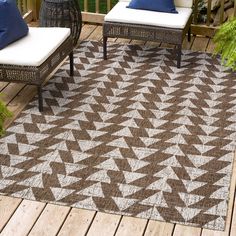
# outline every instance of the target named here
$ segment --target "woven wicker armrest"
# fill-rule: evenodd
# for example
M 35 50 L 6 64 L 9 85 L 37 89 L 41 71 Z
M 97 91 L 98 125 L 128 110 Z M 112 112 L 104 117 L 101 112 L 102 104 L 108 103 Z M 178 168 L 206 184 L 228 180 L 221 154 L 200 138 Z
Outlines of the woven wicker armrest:
M 65 58 L 69 55 L 70 59 L 70 75 L 73 76 L 73 40 L 70 34 L 56 49 L 53 53 L 46 58 L 39 66 L 30 65 L 10 64 L 9 65 L 9 61 L 6 65 L 1 59 L 1 53 L 0 56 L 0 81 L 12 82 L 19 83 L 24 83 L 29 85 L 33 85 L 37 86 L 38 90 L 39 111 L 43 111 L 42 86 L 45 84 L 47 76 L 55 70 Z

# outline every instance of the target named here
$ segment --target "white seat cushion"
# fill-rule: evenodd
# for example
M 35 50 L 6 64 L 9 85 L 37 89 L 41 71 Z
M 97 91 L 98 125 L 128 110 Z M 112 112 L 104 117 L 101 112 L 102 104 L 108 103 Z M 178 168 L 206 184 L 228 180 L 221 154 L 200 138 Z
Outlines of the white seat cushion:
M 40 27 L 38 28 L 29 28 L 29 32 L 27 36 L 9 45 L 5 48 L 0 51 L 0 64 L 5 64 L 25 66 L 39 66 L 67 39 L 70 34 L 70 28 L 58 28 L 54 27 L 46 28 Z
M 158 12 L 154 11 L 140 10 L 127 8 L 127 5 L 130 3 L 126 1 L 122 1 L 117 3 L 105 17 L 105 21 L 110 22 L 117 22 L 124 23 L 137 24 L 155 26 L 172 28 L 183 29 L 192 13 L 192 9 L 190 8 L 175 8 L 178 12 L 178 14 Z

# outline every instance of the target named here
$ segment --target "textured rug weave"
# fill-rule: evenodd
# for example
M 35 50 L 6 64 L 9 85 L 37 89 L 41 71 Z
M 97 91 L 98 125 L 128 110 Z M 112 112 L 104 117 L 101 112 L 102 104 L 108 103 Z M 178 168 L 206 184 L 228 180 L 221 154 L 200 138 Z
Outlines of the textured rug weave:
M 24 110 L 8 129 L 5 137 L 0 140 L 0 194 L 55 203 L 70 206 L 144 218 L 185 224 L 220 230 L 224 230 L 227 211 L 227 206 L 234 153 L 236 134 L 236 75 L 224 69 L 220 64 L 219 60 L 207 54 L 188 51 L 184 52 L 181 70 L 177 69 L 172 56 L 172 51 L 158 48 L 113 44 L 109 45 L 109 57 L 107 61 L 102 60 L 102 46 L 99 42 L 83 42 L 75 52 L 75 63 L 76 70 L 74 78 L 69 77 L 69 63 L 62 66 L 44 88 L 44 113 L 38 113 L 37 97 Z

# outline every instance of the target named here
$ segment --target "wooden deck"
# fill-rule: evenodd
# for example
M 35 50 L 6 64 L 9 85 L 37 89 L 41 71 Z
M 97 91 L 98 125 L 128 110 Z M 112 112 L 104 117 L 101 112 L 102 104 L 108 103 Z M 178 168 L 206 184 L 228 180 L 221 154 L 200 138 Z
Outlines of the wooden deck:
M 0 196 L 0 236 L 19 236 L 32 235 L 42 236 L 46 235 L 51 236 L 55 235 L 64 236 L 72 236 L 76 235 L 81 236 L 85 235 L 92 236 L 110 236 L 114 235 L 119 236 L 207 236 L 236 236 L 236 196 L 235 192 L 236 188 L 236 160 L 235 162 L 231 185 L 227 224 L 226 228 L 224 232 L 203 229 L 156 221 L 108 214 L 56 205 L 2 196 Z M 14 117 L 6 122 L 6 128 L 36 93 L 36 89 L 31 86 L 25 86 L 21 84 L 16 84 L 0 83 L 0 92 L 4 94 L 3 99 L 10 110 L 14 113 Z M 184 40 L 184 48 L 194 50 L 211 52 L 215 49 L 212 40 L 207 38 L 193 37 L 190 43 Z M 102 26 L 88 25 L 87 24 L 82 27 L 81 40 L 87 39 L 98 40 L 102 39 Z M 153 44 L 150 42 L 134 41 L 130 43 L 141 44 Z M 130 42 L 130 40 L 118 39 L 111 39 L 112 41 L 121 42 Z M 160 44 L 160 46 L 166 47 L 170 45 Z

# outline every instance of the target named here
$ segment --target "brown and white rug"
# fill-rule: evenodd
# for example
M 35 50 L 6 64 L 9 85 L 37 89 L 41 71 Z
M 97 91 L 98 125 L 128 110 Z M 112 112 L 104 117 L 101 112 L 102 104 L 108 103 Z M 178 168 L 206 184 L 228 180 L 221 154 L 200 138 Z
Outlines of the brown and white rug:
M 43 114 L 38 113 L 37 98 L 28 105 L 7 131 L 6 136 L 0 140 L 0 194 L 60 204 L 112 213 L 170 222 L 174 222 L 220 230 L 224 229 L 225 223 L 236 136 L 236 75 L 224 69 L 220 64 L 219 60 L 203 53 L 184 51 L 182 69 L 177 69 L 172 56 L 172 51 L 159 48 L 109 44 L 109 58 L 106 62 L 102 58 L 102 45 L 97 42 L 85 41 L 75 52 L 76 73 L 73 79 L 69 76 L 68 63 L 64 65 L 44 88 L 45 110 Z

